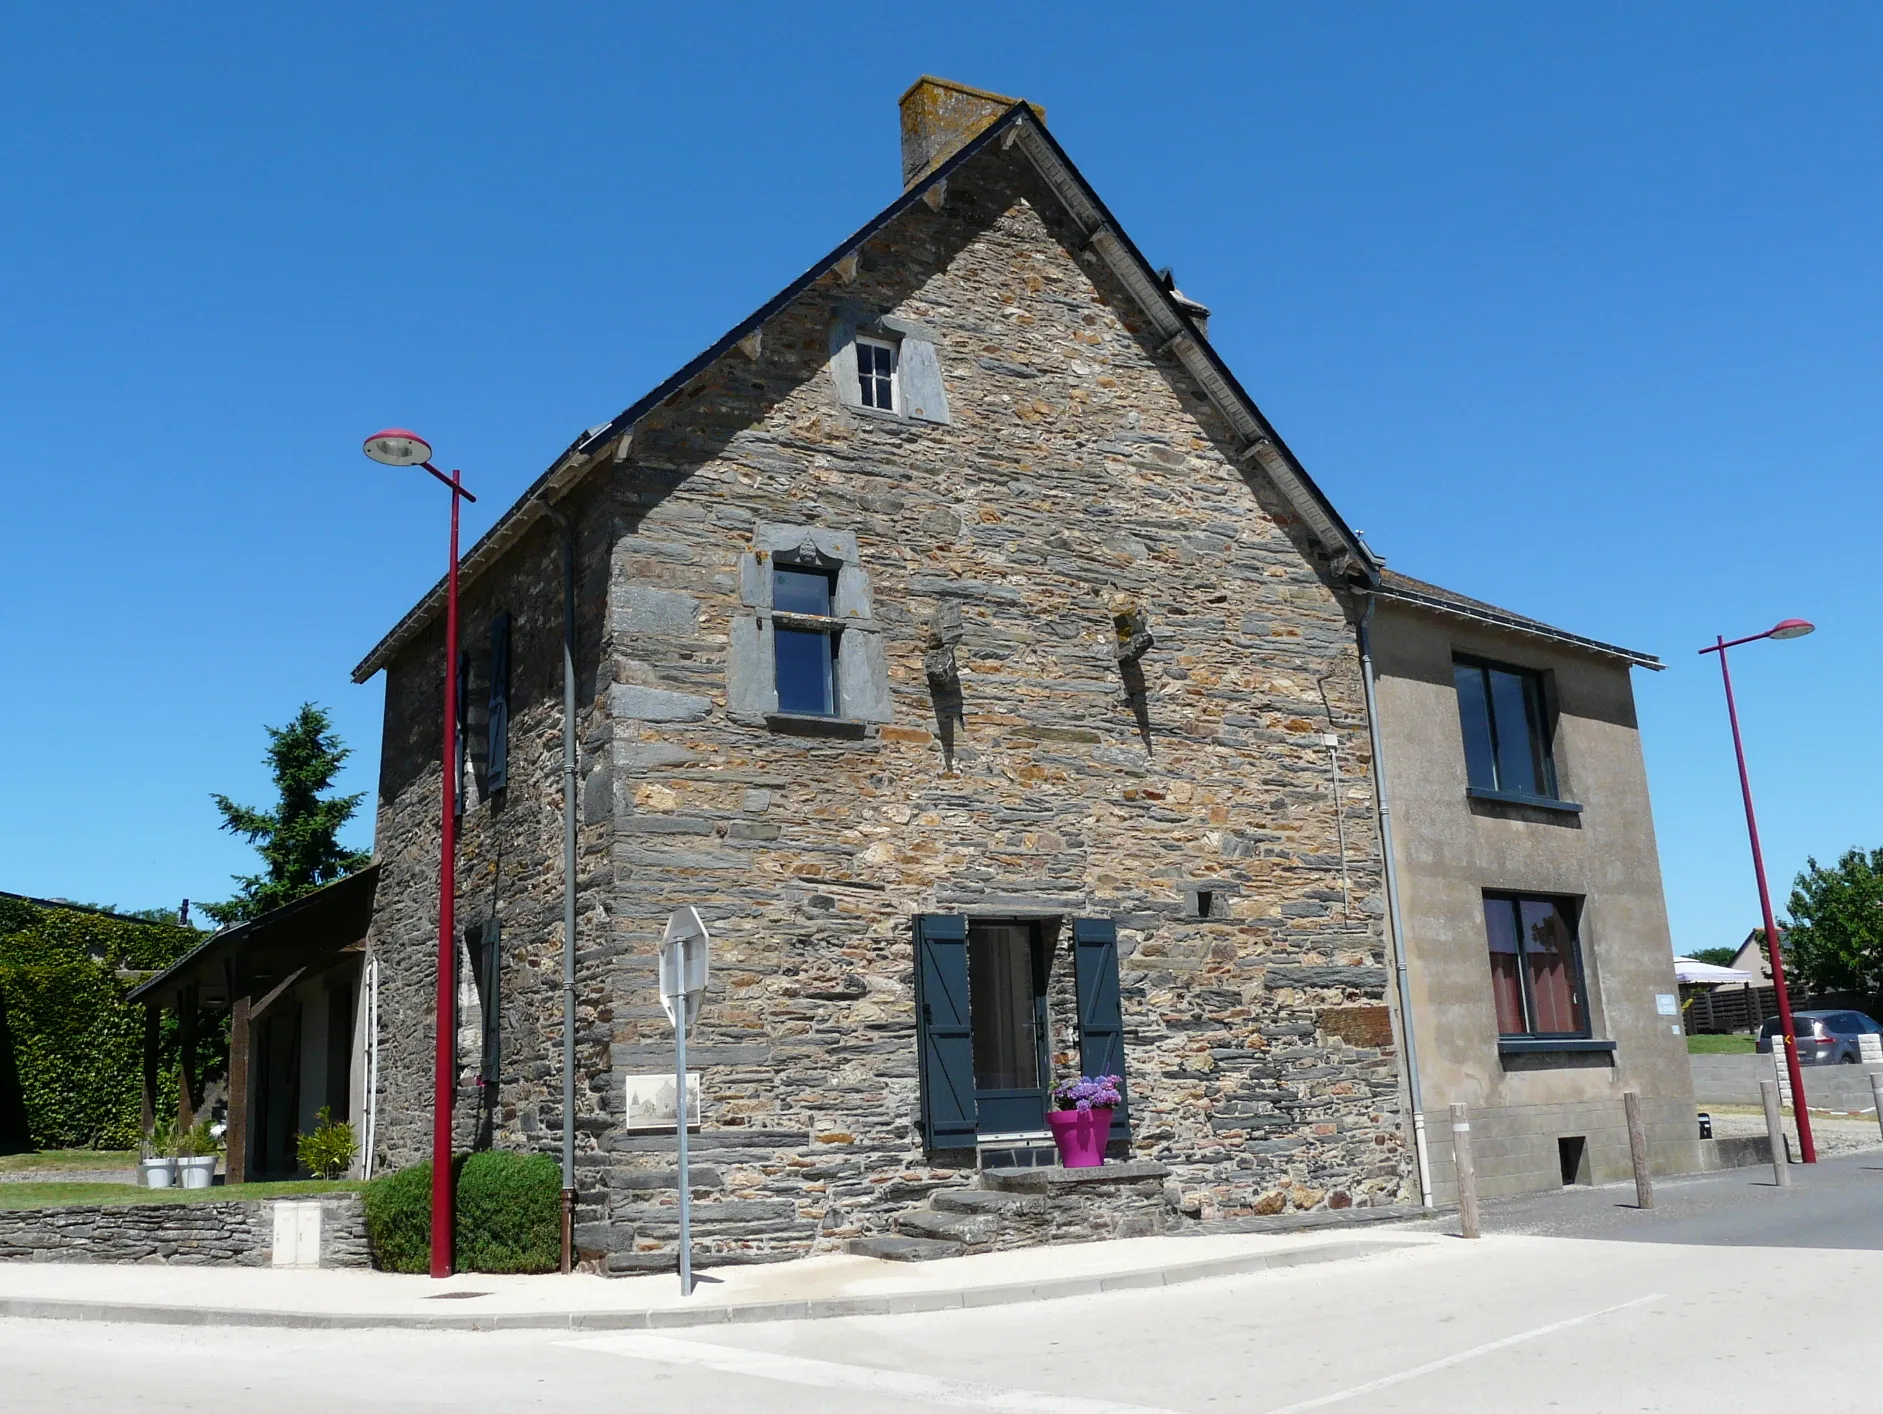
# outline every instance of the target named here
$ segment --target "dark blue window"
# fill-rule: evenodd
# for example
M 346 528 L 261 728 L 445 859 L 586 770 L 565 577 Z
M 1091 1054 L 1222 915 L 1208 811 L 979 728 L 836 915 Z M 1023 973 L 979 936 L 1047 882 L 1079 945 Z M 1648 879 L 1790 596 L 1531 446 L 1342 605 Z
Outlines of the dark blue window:
M 774 573 L 773 606 L 776 611 L 827 617 L 832 613 L 832 581 L 829 574 L 821 570 L 797 569 L 777 566 Z
M 820 631 L 774 626 L 776 676 L 779 710 L 783 713 L 826 716 L 834 715 L 834 664 L 837 635 Z
M 1478 789 L 1549 798 L 1558 796 L 1550 742 L 1549 721 L 1541 675 L 1532 672 L 1461 658 L 1453 662 L 1469 784 Z

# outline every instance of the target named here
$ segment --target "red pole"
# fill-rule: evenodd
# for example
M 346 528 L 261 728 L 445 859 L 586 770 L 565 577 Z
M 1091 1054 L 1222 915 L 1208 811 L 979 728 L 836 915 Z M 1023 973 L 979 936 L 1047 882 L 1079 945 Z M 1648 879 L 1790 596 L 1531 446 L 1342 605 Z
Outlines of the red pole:
M 1781 1024 L 1781 1034 L 1793 1098 L 1794 1119 L 1798 1131 L 1801 1161 L 1810 1165 L 1816 1161 L 1815 1147 L 1809 1120 L 1780 945 L 1771 903 L 1727 660 L 1727 642 L 1718 635 L 1716 641 L 1739 772 L 1766 939 Z
M 430 1275 L 436 1279 L 453 1274 L 454 1194 L 452 1180 L 452 1114 L 455 1085 L 455 824 L 458 759 L 457 745 L 458 607 L 459 473 L 455 468 L 450 477 L 452 496 L 446 619 L 443 754 L 441 759 L 442 809 L 439 920 L 436 1008 L 435 1080 Z

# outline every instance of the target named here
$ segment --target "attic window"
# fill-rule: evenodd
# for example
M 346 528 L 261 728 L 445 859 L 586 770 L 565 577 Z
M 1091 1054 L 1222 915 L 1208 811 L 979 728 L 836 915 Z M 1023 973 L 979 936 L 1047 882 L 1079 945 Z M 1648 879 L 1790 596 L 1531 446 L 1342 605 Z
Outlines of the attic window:
M 859 335 L 855 342 L 860 405 L 887 411 L 896 411 L 896 346 L 890 341 Z

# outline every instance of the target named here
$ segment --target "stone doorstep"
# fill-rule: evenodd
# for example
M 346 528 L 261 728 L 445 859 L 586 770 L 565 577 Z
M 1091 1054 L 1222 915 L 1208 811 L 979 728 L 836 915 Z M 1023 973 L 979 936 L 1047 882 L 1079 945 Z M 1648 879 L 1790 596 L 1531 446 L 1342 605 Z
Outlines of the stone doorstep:
M 984 1170 L 981 1175 L 982 1185 L 991 1190 L 1015 1193 L 1049 1193 L 1073 1191 L 1083 1187 L 1146 1182 L 1167 1177 L 1171 1171 L 1167 1166 L 1153 1161 L 1138 1160 L 1107 1164 L 1094 1168 L 1045 1167 L 1032 1169 Z

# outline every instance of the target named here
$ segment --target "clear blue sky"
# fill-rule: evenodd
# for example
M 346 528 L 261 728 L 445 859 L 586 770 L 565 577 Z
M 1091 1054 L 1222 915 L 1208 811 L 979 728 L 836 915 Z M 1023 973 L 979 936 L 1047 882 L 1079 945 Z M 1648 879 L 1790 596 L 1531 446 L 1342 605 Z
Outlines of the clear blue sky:
M 995 5 L 865 6 L 28 6 L 12 11 L 0 57 L 0 465 L 5 666 L 0 707 L 0 889 L 142 906 L 224 896 L 253 854 L 218 830 L 210 790 L 266 805 L 262 728 L 317 700 L 357 749 L 345 783 L 373 788 L 381 695 L 347 671 L 443 568 L 442 505 L 431 484 L 364 461 L 361 435 L 388 422 L 421 427 L 482 495 L 467 528 L 477 535 L 581 428 L 614 414 L 759 304 L 898 190 L 896 96 L 924 70 L 1031 99 L 1148 255 L 1214 310 L 1217 344 L 1332 498 L 1395 567 L 1588 634 L 1664 655 L 1670 670 L 1636 678 L 1677 947 L 1736 942 L 1756 916 L 1717 675 L 1699 645 L 1798 614 L 1820 633 L 1738 654 L 1743 713 L 1775 877 L 1853 845 L 1882 845 L 1874 529 L 1878 487 L 1883 12 L 1864 6 Z

